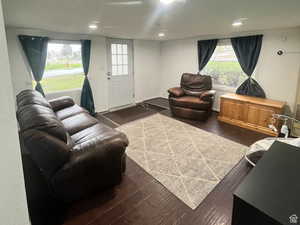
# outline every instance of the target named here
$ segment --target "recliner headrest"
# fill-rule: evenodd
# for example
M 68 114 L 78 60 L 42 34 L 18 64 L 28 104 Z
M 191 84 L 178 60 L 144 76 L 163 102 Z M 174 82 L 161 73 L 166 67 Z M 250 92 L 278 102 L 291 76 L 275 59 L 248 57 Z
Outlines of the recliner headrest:
M 212 80 L 210 76 L 197 74 L 184 73 L 181 78 L 181 87 L 187 95 L 199 95 L 204 91 L 211 90 L 212 88 Z

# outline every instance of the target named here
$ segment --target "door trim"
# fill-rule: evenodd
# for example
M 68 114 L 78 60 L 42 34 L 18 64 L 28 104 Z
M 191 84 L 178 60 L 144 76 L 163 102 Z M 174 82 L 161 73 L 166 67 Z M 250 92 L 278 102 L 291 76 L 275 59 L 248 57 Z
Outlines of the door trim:
M 107 83 L 107 89 L 108 107 L 108 111 L 115 111 L 120 109 L 125 108 L 136 105 L 135 85 L 135 80 L 134 61 L 134 40 L 132 39 L 123 39 L 117 38 L 107 37 L 105 38 L 106 48 L 106 55 L 107 63 L 105 76 L 107 77 L 109 73 L 111 73 L 110 69 L 108 65 L 109 63 L 111 66 L 111 59 L 110 44 L 114 41 L 121 41 L 129 43 L 131 47 L 131 66 L 130 64 L 131 69 L 131 73 L 132 79 L 131 83 L 132 87 L 132 103 L 121 106 L 111 107 L 110 100 L 110 85 L 108 80 Z

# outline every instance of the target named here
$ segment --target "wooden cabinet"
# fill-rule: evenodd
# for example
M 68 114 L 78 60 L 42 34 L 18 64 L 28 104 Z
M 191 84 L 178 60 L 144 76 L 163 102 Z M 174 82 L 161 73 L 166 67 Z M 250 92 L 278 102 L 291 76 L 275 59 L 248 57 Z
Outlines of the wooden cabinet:
M 221 121 L 252 130 L 263 133 L 273 136 L 277 136 L 277 133 L 268 128 L 273 114 L 282 114 L 285 106 L 285 102 L 278 101 L 253 97 L 234 94 L 227 94 L 221 96 L 220 113 L 218 119 Z M 280 126 L 276 123 L 277 128 Z

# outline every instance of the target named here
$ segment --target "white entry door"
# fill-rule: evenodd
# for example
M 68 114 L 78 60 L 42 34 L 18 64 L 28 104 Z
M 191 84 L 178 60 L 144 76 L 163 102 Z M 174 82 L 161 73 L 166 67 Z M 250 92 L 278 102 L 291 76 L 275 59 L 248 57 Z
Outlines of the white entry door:
M 133 104 L 134 102 L 134 95 L 133 64 L 133 40 L 111 39 L 107 39 L 107 45 L 108 67 L 107 75 L 109 92 L 109 109 L 111 110 Z

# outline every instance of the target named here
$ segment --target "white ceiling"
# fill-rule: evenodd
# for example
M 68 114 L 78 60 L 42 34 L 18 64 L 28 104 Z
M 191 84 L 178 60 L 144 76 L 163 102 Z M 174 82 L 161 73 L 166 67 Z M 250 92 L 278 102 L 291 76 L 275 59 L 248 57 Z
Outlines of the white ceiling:
M 165 39 L 177 39 L 203 35 L 210 35 L 214 34 L 221 35 L 228 34 L 239 31 L 247 31 L 300 26 L 300 0 L 176 0 L 179 1 L 169 5 L 163 5 L 157 0 L 143 0 L 143 4 L 137 5 L 119 5 L 119 6 L 108 4 L 113 0 L 2 0 L 4 5 L 4 12 L 6 24 L 8 26 L 27 28 L 33 28 L 58 32 L 85 34 L 92 33 L 114 37 L 140 39 L 158 39 L 157 35 L 162 29 L 166 34 Z M 242 27 L 236 28 L 231 26 L 232 22 L 240 18 L 248 18 Z M 99 29 L 93 32 L 89 31 L 88 26 L 92 21 L 99 21 Z

